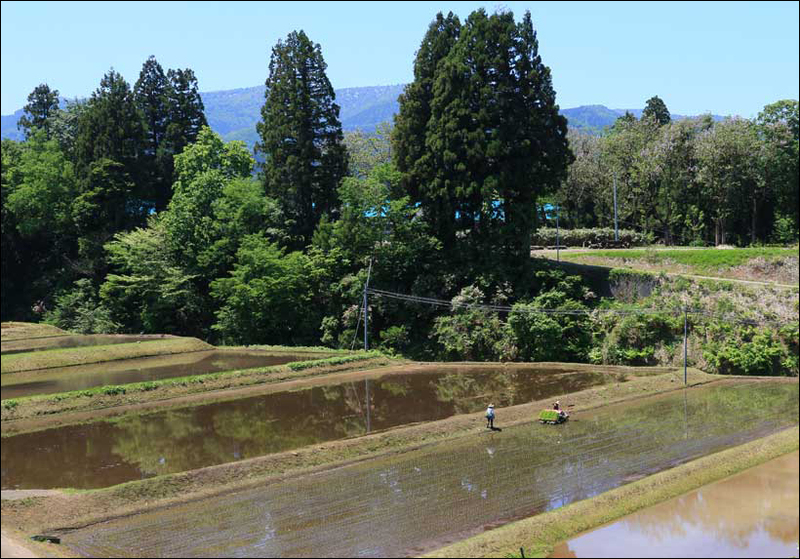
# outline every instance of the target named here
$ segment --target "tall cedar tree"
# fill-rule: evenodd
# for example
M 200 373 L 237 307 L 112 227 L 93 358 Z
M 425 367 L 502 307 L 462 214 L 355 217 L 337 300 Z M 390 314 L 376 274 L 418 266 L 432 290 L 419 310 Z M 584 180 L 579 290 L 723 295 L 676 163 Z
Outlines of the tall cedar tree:
M 660 127 L 671 122 L 671 116 L 666 105 L 657 95 L 648 100 L 642 114 L 642 121 L 650 118 L 654 119 Z
M 167 75 L 152 55 L 144 64 L 134 89 L 137 105 L 144 115 L 147 131 L 143 152 L 144 165 L 146 169 L 149 195 L 156 210 L 161 211 L 166 208 L 172 195 L 172 184 L 174 180 L 174 156 L 182 152 L 185 147 L 195 141 L 201 128 L 207 124 L 202 101 L 198 89 L 196 77 L 191 69 L 168 70 Z
M 46 83 L 38 86 L 30 93 L 27 99 L 29 103 L 23 108 L 24 113 L 17 123 L 17 129 L 24 129 L 26 139 L 30 137 L 35 130 L 40 128 L 44 130 L 48 141 L 51 137 L 51 127 L 53 118 L 59 113 L 59 91 L 50 89 Z
M 152 207 L 142 166 L 142 157 L 146 127 L 142 114 L 136 104 L 132 90 L 120 74 L 111 69 L 102 79 L 100 85 L 79 115 L 74 150 L 79 194 L 73 203 L 72 211 L 79 236 L 79 251 L 84 261 L 80 266 L 80 274 L 101 278 L 105 271 L 105 257 L 103 246 L 116 232 L 143 225 Z
M 392 139 L 396 166 L 402 174 L 402 184 L 412 199 L 422 202 L 425 217 L 435 234 L 444 244 L 445 248 L 451 248 L 455 240 L 455 210 L 450 196 L 421 196 L 434 171 L 434 155 L 426 142 L 426 129 L 431 116 L 431 106 L 437 68 L 443 59 L 447 56 L 458 39 L 461 27 L 458 17 L 451 12 L 445 18 L 440 11 L 430 26 L 422 41 L 414 62 L 414 81 L 408 84 L 399 98 L 399 110 L 395 117 L 395 125 Z
M 435 66 L 429 119 L 425 122 L 407 123 L 402 120 L 418 115 L 423 119 L 426 111 L 404 107 L 409 101 L 424 102 L 423 95 L 401 97 L 401 129 L 395 134 L 395 150 L 409 156 L 408 145 L 416 145 L 405 136 L 412 130 L 424 130 L 424 151 L 417 162 L 403 163 L 408 183 L 414 185 L 410 192 L 426 211 L 441 211 L 447 213 L 427 220 L 443 223 L 453 219 L 457 229 L 465 232 L 467 241 L 461 248 L 485 271 L 498 271 L 513 280 L 524 276 L 529 258 L 529 241 L 534 222 L 537 195 L 554 191 L 565 177 L 567 166 L 574 160 L 568 146 L 566 119 L 559 114 L 549 70 L 542 62 L 538 52 L 538 43 L 529 12 L 518 25 L 510 12 L 488 16 L 483 9 L 472 13 L 461 28 L 451 49 Z M 449 238 L 439 238 L 447 245 L 453 245 L 456 232 L 440 229 L 435 234 L 446 234 Z M 423 48 L 439 27 L 437 18 L 426 36 Z M 455 22 L 450 21 L 444 32 L 452 32 Z M 415 92 L 411 85 L 407 92 Z
M 172 156 L 165 144 L 167 128 L 170 118 L 170 83 L 161 66 L 154 56 L 150 56 L 144 64 L 134 88 L 134 94 L 137 106 L 143 115 L 146 126 L 145 140 L 143 144 L 142 155 L 143 176 L 147 182 L 148 197 L 152 200 L 156 208 L 160 210 L 166 207 L 171 194 L 171 173 L 167 176 L 165 165 Z
M 103 78 L 98 89 L 93 93 L 80 117 L 75 145 L 76 170 L 80 179 L 89 178 L 92 163 L 105 158 L 120 164 L 132 180 L 137 180 L 141 171 L 140 158 L 145 140 L 145 123 L 130 87 L 123 77 L 112 68 Z
M 202 128 L 208 125 L 204 110 L 204 105 L 199 92 L 198 83 L 193 70 L 187 69 L 168 70 L 167 76 L 170 81 L 169 96 L 169 123 L 166 130 L 167 140 L 171 155 L 177 155 L 182 153 L 185 147 L 195 142 Z M 169 156 L 169 164 L 173 165 L 173 158 Z
M 327 66 L 322 57 L 320 45 L 312 43 L 304 31 L 289 33 L 286 42 L 280 41 L 272 50 L 261 121 L 256 125 L 261 140 L 255 149 L 264 155 L 263 178 L 267 193 L 278 200 L 287 219 L 295 247 L 302 248 L 310 242 L 314 230 L 321 217 L 335 212 L 337 205 L 337 187 L 347 172 L 348 161 L 334 91 L 325 73 Z

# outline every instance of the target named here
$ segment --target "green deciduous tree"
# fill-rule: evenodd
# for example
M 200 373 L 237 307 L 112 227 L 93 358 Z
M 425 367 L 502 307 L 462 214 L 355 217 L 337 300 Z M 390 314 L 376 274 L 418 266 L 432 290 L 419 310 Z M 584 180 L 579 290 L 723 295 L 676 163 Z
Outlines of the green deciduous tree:
M 71 205 L 77 189 L 73 167 L 60 149 L 57 140 L 47 140 L 44 129 L 35 129 L 26 142 L 19 144 L 9 141 L 3 141 L 3 286 L 5 297 L 4 309 L 16 308 L 20 315 L 27 317 L 27 312 L 35 301 L 44 300 L 48 306 L 52 304 L 54 293 L 70 284 L 75 274 L 68 262 L 76 256 L 76 233 L 72 218 Z
M 497 360 L 502 353 L 507 336 L 501 321 L 496 312 L 470 306 L 483 304 L 485 295 L 477 286 L 470 286 L 461 290 L 460 294 L 452 299 L 453 307 L 450 315 L 437 318 L 432 332 L 442 347 L 447 358 L 458 360 L 481 361 Z
M 757 138 L 753 124 L 744 119 L 734 118 L 717 124 L 699 136 L 697 150 L 699 164 L 698 179 L 705 190 L 715 228 L 715 244 L 726 244 L 732 220 L 737 217 L 750 214 L 750 209 L 757 204 L 762 194 L 758 171 L 758 153 Z
M 775 206 L 776 225 L 780 222 L 782 229 L 780 236 L 782 242 L 796 242 L 800 225 L 800 146 L 800 127 L 798 113 L 798 102 L 794 100 L 782 100 L 764 107 L 756 119 L 757 128 L 762 144 L 763 179 L 773 198 Z
M 300 252 L 287 253 L 262 235 L 252 235 L 245 238 L 237 253 L 237 260 L 229 277 L 217 279 L 212 284 L 212 295 L 220 302 L 221 308 L 216 314 L 217 320 L 213 327 L 226 343 L 246 344 L 261 343 L 302 345 L 312 343 L 317 335 L 316 325 L 309 321 L 308 307 L 311 302 L 310 284 L 311 276 L 309 258 Z
M 97 293 L 90 280 L 84 278 L 76 281 L 72 287 L 57 296 L 55 302 L 55 308 L 45 313 L 44 321 L 65 330 L 81 334 L 96 334 L 115 333 L 120 331 L 121 325 L 112 319 L 110 311 L 99 299 Z
M 147 227 L 115 234 L 114 240 L 105 245 L 109 260 L 115 272 L 108 274 L 100 290 L 100 294 L 106 306 L 112 310 L 113 316 L 119 319 L 130 328 L 152 333 L 169 332 L 180 334 L 196 335 L 202 332 L 202 313 L 205 305 L 195 287 L 195 277 L 186 272 L 179 257 L 180 250 L 171 243 L 163 218 L 153 217 Z
M 509 335 L 513 337 L 518 353 L 518 359 L 525 361 L 557 361 L 580 362 L 587 360 L 591 344 L 591 338 L 588 318 L 579 314 L 571 315 L 565 313 L 586 311 L 586 307 L 580 302 L 570 298 L 568 294 L 557 290 L 549 290 L 538 295 L 530 304 L 515 304 L 508 318 Z M 542 309 L 557 309 L 565 314 L 553 314 L 538 312 Z
M 325 73 L 326 67 L 319 44 L 312 43 L 304 32 L 291 32 L 285 41 L 279 41 L 272 50 L 261 121 L 257 125 L 260 141 L 255 148 L 264 156 L 263 178 L 267 193 L 279 202 L 290 226 L 294 246 L 303 247 L 310 242 L 314 229 L 322 216 L 332 215 L 337 206 L 336 189 L 347 172 L 347 156 L 334 91 Z

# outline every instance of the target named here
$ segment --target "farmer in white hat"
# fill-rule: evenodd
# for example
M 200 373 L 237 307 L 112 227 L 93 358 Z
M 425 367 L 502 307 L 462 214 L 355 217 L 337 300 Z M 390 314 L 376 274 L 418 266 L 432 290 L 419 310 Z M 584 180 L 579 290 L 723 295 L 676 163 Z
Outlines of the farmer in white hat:
M 493 422 L 495 417 L 494 406 L 493 404 L 489 404 L 489 405 L 486 411 L 487 427 L 488 428 L 493 429 Z

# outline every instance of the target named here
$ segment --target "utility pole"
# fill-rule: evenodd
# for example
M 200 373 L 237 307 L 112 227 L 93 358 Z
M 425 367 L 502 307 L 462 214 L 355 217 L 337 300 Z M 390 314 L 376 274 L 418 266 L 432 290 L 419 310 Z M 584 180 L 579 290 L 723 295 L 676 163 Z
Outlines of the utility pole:
M 557 252 L 557 262 L 560 262 L 560 239 L 559 216 L 559 205 L 556 201 L 556 214 L 557 236 L 556 242 Z
M 617 201 L 617 185 L 616 172 L 614 172 L 613 189 L 614 211 L 615 235 L 615 242 L 619 242 L 618 224 Z
M 371 404 L 370 399 L 369 378 L 365 379 L 366 407 L 366 432 L 367 434 L 371 433 Z
M 368 270 L 368 275 L 367 280 L 364 287 L 363 299 L 364 319 L 364 350 L 368 352 L 368 287 L 371 274 L 372 260 L 371 258 Z
M 688 384 L 687 365 L 687 358 L 688 336 L 688 312 L 687 308 L 684 308 L 684 382 L 686 386 Z

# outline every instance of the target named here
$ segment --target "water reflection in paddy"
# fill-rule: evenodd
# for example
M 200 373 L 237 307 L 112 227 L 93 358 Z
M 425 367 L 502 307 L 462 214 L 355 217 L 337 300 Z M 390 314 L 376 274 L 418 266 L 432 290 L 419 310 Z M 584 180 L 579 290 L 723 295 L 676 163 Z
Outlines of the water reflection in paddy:
M 740 385 L 718 384 L 576 414 L 575 420 L 556 427 L 534 423 L 505 429 L 502 433 L 487 432 L 400 455 L 391 456 L 203 500 L 98 524 L 64 534 L 63 543 L 81 556 L 263 557 L 303 557 L 418 556 L 433 548 L 498 525 L 590 497 L 644 475 L 798 424 L 798 385 L 761 382 Z
M 2 445 L 2 488 L 101 487 L 165 473 L 181 471 L 273 453 L 322 442 L 360 435 L 367 432 L 420 421 L 429 421 L 484 409 L 490 399 L 499 407 L 521 403 L 581 389 L 619 378 L 616 374 L 586 373 L 562 373 L 507 367 L 495 370 L 482 368 L 472 372 L 429 372 L 393 375 L 367 381 L 324 386 L 136 416 L 75 426 L 70 426 L 6 438 Z
M 16 398 L 40 394 L 50 394 L 84 389 L 100 386 L 149 381 L 226 371 L 270 366 L 329 357 L 325 353 L 280 354 L 252 351 L 226 351 L 191 352 L 175 355 L 129 359 L 85 365 L 9 374 L 5 374 L 0 378 L 2 399 Z
M 800 502 L 798 488 L 798 452 L 794 452 L 734 476 L 633 514 L 613 523 L 581 535 L 556 547 L 551 557 L 789 557 L 796 555 L 798 538 L 798 509 Z

